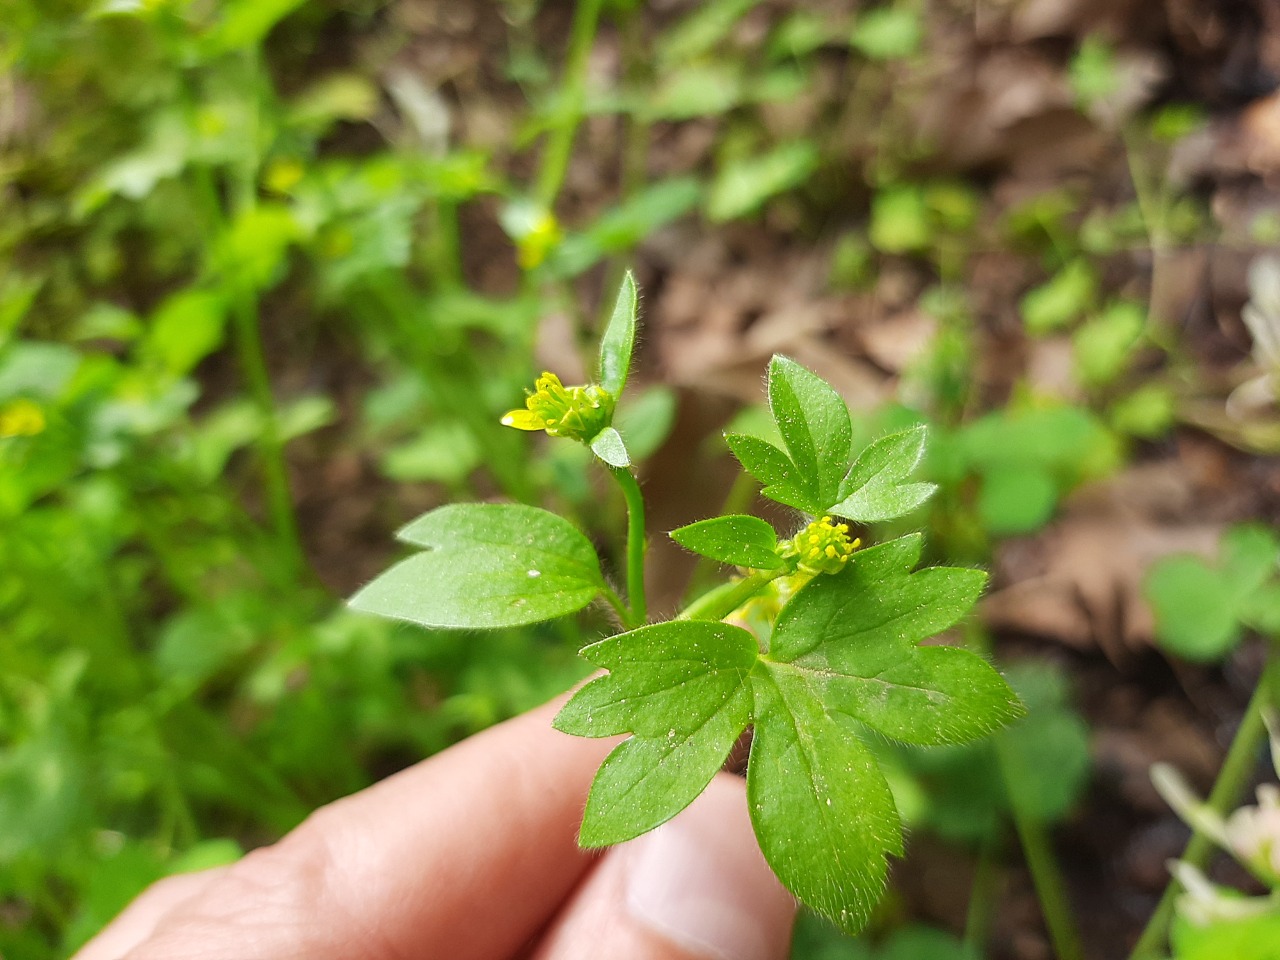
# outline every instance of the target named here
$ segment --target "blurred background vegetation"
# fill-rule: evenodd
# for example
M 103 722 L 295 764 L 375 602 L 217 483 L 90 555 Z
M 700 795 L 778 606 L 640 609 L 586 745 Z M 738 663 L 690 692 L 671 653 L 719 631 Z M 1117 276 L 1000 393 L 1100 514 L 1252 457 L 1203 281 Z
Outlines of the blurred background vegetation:
M 665 542 L 664 531 L 755 496 L 735 475 L 718 431 L 759 429 L 759 380 L 770 353 L 787 352 L 831 380 L 849 400 L 863 438 L 914 421 L 933 425 L 929 473 L 943 488 L 928 517 L 935 556 L 993 567 L 996 586 L 968 640 L 999 655 L 1034 713 L 991 745 L 884 755 L 914 841 L 869 939 L 852 943 L 807 920 L 797 935 L 797 958 L 1122 957 L 1154 907 L 1187 834 L 1146 783 L 1150 762 L 1171 759 L 1201 788 L 1210 783 L 1262 666 L 1260 633 L 1280 633 L 1276 554 L 1280 278 L 1261 256 L 1280 239 L 1280 17 L 1267 2 L 1010 0 L 0 0 L 0 954 L 8 960 L 62 956 L 88 938 L 144 886 L 167 873 L 225 862 L 289 829 L 312 809 L 563 690 L 585 671 L 574 650 L 609 624 L 603 615 L 484 637 L 423 631 L 345 612 L 341 600 L 395 558 L 394 529 L 453 497 L 518 499 L 566 510 L 607 549 L 623 515 L 576 445 L 544 445 L 497 425 L 543 367 L 579 383 L 600 315 L 626 266 L 635 266 L 645 295 L 640 374 L 623 426 L 652 500 L 656 603 L 673 610 L 697 570 Z

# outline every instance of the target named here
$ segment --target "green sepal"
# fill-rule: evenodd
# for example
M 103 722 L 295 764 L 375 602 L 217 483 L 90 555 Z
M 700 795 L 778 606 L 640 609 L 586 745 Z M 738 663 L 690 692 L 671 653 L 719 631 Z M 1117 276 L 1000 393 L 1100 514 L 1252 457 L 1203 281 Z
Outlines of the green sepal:
M 610 426 L 600 431 L 590 442 L 590 449 L 599 459 L 609 466 L 621 469 L 631 466 L 631 459 L 622 437 L 614 427 Z
M 396 564 L 358 592 L 348 603 L 354 609 L 439 628 L 489 629 L 524 625 L 577 612 L 601 594 L 604 582 L 595 549 L 585 535 L 565 519 L 539 508 L 514 504 L 454 504 L 427 513 L 397 532 L 398 539 L 428 549 Z
M 785 562 L 776 551 L 778 539 L 774 528 L 764 520 L 748 515 L 730 515 L 699 521 L 671 531 L 669 535 L 677 543 L 694 553 L 727 564 L 750 568 L 774 570 L 784 568 Z

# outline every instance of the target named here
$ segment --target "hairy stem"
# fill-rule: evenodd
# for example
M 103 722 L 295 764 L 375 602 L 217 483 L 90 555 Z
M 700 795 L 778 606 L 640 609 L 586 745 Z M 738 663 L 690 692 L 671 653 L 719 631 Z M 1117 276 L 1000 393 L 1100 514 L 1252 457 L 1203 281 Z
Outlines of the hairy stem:
M 1209 808 L 1224 817 L 1237 805 L 1256 768 L 1258 756 L 1267 733 L 1263 719 L 1264 709 L 1274 703 L 1274 691 L 1280 679 L 1280 658 L 1271 644 L 1266 665 L 1231 743 L 1220 773 L 1206 802 Z M 1130 955 L 1130 960 L 1144 960 L 1162 955 L 1178 890 L 1172 879 L 1167 886 L 1156 909 Z M 1180 859 L 1194 867 L 1204 869 L 1213 849 L 1213 843 L 1206 835 L 1193 827 L 1192 835 Z
M 772 571 L 756 571 L 741 580 L 722 585 L 709 591 L 690 604 L 678 615 L 677 619 L 686 620 L 720 620 L 731 614 L 746 602 L 760 592 L 768 583 L 789 572 L 786 568 Z
M 645 507 L 642 493 L 635 477 L 629 468 L 611 468 L 610 470 L 620 486 L 626 502 L 628 517 L 626 556 L 627 597 L 630 609 L 628 628 L 635 628 L 647 622 L 647 607 L 645 589 Z

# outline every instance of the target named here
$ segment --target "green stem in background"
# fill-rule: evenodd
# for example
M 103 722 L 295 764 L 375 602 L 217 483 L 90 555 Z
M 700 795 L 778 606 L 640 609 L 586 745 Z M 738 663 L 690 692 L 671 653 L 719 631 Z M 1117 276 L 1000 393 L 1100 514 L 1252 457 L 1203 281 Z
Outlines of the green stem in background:
M 1037 896 L 1046 928 L 1057 960 L 1083 960 L 1084 956 L 1064 878 L 1053 851 L 1046 825 L 1024 811 L 1010 785 L 1025 776 L 1004 746 L 998 733 L 993 739 L 996 760 L 1009 802 L 1010 813 Z M 975 622 L 966 627 L 966 645 L 973 651 L 985 656 L 990 656 L 991 643 L 986 631 Z
M 536 187 L 536 197 L 543 206 L 549 209 L 553 206 L 567 173 L 573 144 L 584 106 L 588 60 L 594 42 L 603 0 L 580 0 L 576 5 L 566 64 L 561 86 L 563 100 L 558 108 L 544 147 Z
M 992 817 L 991 826 L 982 842 L 972 883 L 964 933 L 964 944 L 975 957 L 985 956 L 988 935 L 996 901 L 996 839 L 997 835 L 996 818 Z
M 1274 693 L 1280 680 L 1280 660 L 1273 645 L 1269 645 L 1267 662 L 1231 743 L 1220 773 L 1206 802 L 1209 809 L 1224 817 L 1237 806 L 1256 769 L 1258 756 L 1267 735 L 1263 717 L 1264 709 L 1274 703 Z M 1130 955 L 1130 960 L 1142 960 L 1162 956 L 1178 891 L 1176 884 L 1171 880 L 1165 889 L 1156 909 Z M 1203 833 L 1193 828 L 1192 835 L 1180 859 L 1193 867 L 1204 869 L 1214 848 L 1213 842 Z
M 298 574 L 305 566 L 304 554 L 288 481 L 283 442 L 280 435 L 277 415 L 262 344 L 257 296 L 237 282 L 232 314 L 236 348 L 250 391 L 262 417 L 263 429 L 259 444 L 270 513 L 282 554 L 292 574 Z
M 759 593 L 769 582 L 790 572 L 785 568 L 777 570 L 766 570 L 756 571 L 741 580 L 722 585 L 704 594 L 688 606 L 678 615 L 677 619 L 720 620 L 731 614 L 746 602 Z
M 1053 851 L 1045 824 L 1025 813 L 1021 808 L 1013 791 L 1006 788 L 1011 814 L 1028 869 L 1031 874 L 1044 921 L 1057 960 L 1083 960 L 1084 955 L 1068 896 L 1065 881 Z M 998 735 L 994 742 L 1001 775 L 1007 784 L 1021 774 L 1012 762 Z
M 626 556 L 627 589 L 630 614 L 625 625 L 632 629 L 647 623 L 647 607 L 645 589 L 645 507 L 642 493 L 635 477 L 629 468 L 611 468 L 610 470 L 620 486 L 626 502 L 628 517 Z

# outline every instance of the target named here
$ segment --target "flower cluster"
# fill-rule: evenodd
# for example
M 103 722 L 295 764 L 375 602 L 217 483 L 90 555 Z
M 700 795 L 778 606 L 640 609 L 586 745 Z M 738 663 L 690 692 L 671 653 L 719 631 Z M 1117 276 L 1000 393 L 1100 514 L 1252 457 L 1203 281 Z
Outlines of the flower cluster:
M 796 558 L 800 570 L 813 574 L 836 573 L 840 571 L 861 543 L 858 539 L 850 540 L 848 524 L 835 523 L 829 515 L 810 523 L 793 538 L 779 545 L 779 552 L 784 558 Z
M 501 420 L 504 425 L 527 431 L 543 430 L 551 436 L 569 438 L 589 443 L 603 430 L 611 424 L 616 398 L 597 385 L 573 386 L 565 387 L 555 373 L 545 372 L 535 381 L 535 390 L 528 393 L 524 409 L 511 410 Z

